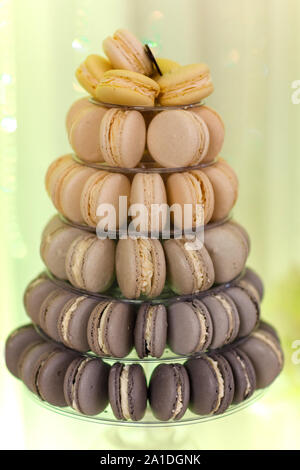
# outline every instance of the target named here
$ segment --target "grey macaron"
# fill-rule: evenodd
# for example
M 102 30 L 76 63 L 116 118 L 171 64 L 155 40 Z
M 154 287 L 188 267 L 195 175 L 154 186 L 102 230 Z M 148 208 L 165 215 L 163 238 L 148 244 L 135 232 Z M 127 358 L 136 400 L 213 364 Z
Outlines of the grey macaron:
M 109 379 L 109 399 L 111 407 L 116 418 L 120 420 L 129 420 L 138 421 L 142 419 L 145 413 L 147 404 L 147 388 L 146 379 L 143 368 L 138 364 L 127 364 L 115 363 L 110 370 Z
M 238 404 L 252 396 L 252 395 L 256 389 L 256 377 L 254 368 L 252 363 L 248 356 L 241 349 L 237 348 L 233 348 L 229 350 L 222 353 L 225 358 L 226 358 L 230 365 L 233 373 L 235 387 L 234 388 L 234 394 L 233 403 Z
M 149 400 L 152 411 L 155 417 L 161 421 L 176 420 L 180 420 L 185 413 L 189 403 L 190 393 L 190 388 L 188 375 L 184 366 L 180 364 L 160 364 L 153 372 L 150 380 L 149 391 Z
M 42 341 L 40 336 L 32 324 L 28 324 L 20 327 L 14 330 L 8 337 L 5 344 L 5 357 L 6 365 L 8 369 L 15 377 L 19 378 L 18 363 L 23 352 L 30 345 Z
M 136 350 L 139 357 L 142 358 L 149 356 L 160 358 L 163 353 L 166 345 L 167 333 L 167 312 L 165 306 L 161 304 L 154 305 L 149 303 L 143 303 L 139 309 L 137 315 L 134 332 L 134 341 Z

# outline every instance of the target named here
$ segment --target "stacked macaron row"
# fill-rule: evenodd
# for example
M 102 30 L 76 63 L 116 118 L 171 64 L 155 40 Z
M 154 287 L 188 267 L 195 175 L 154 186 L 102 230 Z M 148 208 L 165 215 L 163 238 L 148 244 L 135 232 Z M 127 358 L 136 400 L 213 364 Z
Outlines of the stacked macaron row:
M 95 104 L 87 98 L 81 98 L 73 103 L 66 116 L 66 128 L 69 141 L 74 152 L 81 161 L 90 164 L 100 164 L 98 166 L 119 167 L 125 169 L 131 169 L 136 167 L 165 168 L 177 168 L 210 164 L 219 154 L 223 145 L 225 130 L 221 116 L 213 109 L 207 106 L 194 106 L 187 109 L 182 109 L 147 111 L 139 111 L 135 109 L 109 108 L 104 105 Z
M 91 292 L 107 292 L 110 287 L 117 284 L 123 296 L 129 299 L 150 298 L 158 297 L 167 285 L 174 292 L 180 295 L 191 294 L 208 290 L 215 284 L 220 284 L 230 282 L 242 273 L 249 253 L 250 245 L 248 234 L 240 225 L 233 221 L 228 221 L 216 226 L 207 227 L 204 234 L 204 245 L 200 240 L 170 239 L 164 241 L 148 238 L 127 238 L 116 241 L 109 238 L 99 239 L 96 234 L 65 224 L 57 214 L 49 222 L 43 232 L 40 250 L 41 256 L 45 264 L 54 276 L 60 279 L 69 281 L 74 287 Z
M 178 206 L 177 210 L 171 212 L 171 222 L 176 227 L 193 228 L 207 223 L 220 221 L 226 218 L 234 206 L 238 196 L 238 180 L 233 170 L 227 162 L 221 158 L 211 165 L 204 168 L 168 174 L 150 173 L 141 170 L 133 175 L 126 175 L 122 173 L 96 169 L 76 162 L 69 153 L 60 157 L 53 161 L 47 170 L 45 182 L 47 192 L 57 210 L 66 218 L 74 223 L 93 227 L 100 226 L 106 227 L 106 213 L 100 214 L 97 210 L 100 205 L 111 205 L 116 213 L 116 228 L 124 226 L 127 222 L 128 213 L 132 214 L 131 221 L 140 233 L 145 225 L 149 232 L 164 230 L 168 221 L 167 217 L 155 220 L 152 215 L 152 207 L 159 205 Z M 183 224 L 184 206 L 190 203 L 192 210 L 190 223 Z M 140 215 L 135 208 L 142 203 L 145 208 L 145 215 Z M 124 199 L 124 210 L 120 212 L 120 198 Z M 197 207 L 202 207 L 201 213 L 197 214 Z
M 255 332 L 236 346 L 213 353 L 195 356 L 184 363 L 163 363 L 156 366 L 148 380 L 141 364 L 116 362 L 111 366 L 100 358 L 84 356 L 51 342 L 42 340 L 32 325 L 25 325 L 12 332 L 7 339 L 5 349 L 6 364 L 11 373 L 24 382 L 28 389 L 42 400 L 58 407 L 71 407 L 78 412 L 87 415 L 97 415 L 105 410 L 109 403 L 116 419 L 138 421 L 145 416 L 148 401 L 153 414 L 159 421 L 178 420 L 183 418 L 188 408 L 196 416 L 219 415 L 227 411 L 230 405 L 242 403 L 253 395 L 254 391 L 269 386 L 279 374 L 283 366 L 283 354 L 277 334 L 271 326 L 262 322 Z
M 131 106 L 154 106 L 156 102 L 164 106 L 169 106 L 196 103 L 212 93 L 213 87 L 208 66 L 204 63 L 181 66 L 176 62 L 165 59 L 155 60 L 151 51 L 148 46 L 144 46 L 133 34 L 124 29 L 118 29 L 112 37 L 106 38 L 103 42 L 103 49 L 108 59 L 96 54 L 89 55 L 76 71 L 76 76 L 80 84 L 97 100 L 104 103 Z
M 222 287 L 216 291 L 211 290 L 199 297 L 194 296 L 189 300 L 171 300 L 170 304 L 143 302 L 138 304 L 107 298 L 77 294 L 69 290 L 60 288 L 43 273 L 29 284 L 24 294 L 25 311 L 35 325 L 39 326 L 44 333 L 53 340 L 79 352 L 91 351 L 98 356 L 109 356 L 119 358 L 127 356 L 134 346 L 139 358 L 145 358 L 149 356 L 158 358 L 162 356 L 167 346 L 177 355 L 191 355 L 211 349 L 218 349 L 250 334 L 258 325 L 260 313 L 260 304 L 263 294 L 263 286 L 261 280 L 254 271 L 247 269 L 243 277 L 231 285 Z

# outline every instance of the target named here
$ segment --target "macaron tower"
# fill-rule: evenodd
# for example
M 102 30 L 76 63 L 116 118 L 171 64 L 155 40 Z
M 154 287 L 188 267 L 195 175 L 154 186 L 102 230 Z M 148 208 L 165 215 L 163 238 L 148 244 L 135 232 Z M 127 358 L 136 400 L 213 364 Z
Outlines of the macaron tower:
M 190 423 L 238 410 L 255 398 L 276 379 L 282 369 L 284 360 L 279 338 L 274 328 L 261 320 L 260 313 L 264 290 L 260 277 L 246 265 L 250 247 L 250 239 L 245 229 L 232 218 L 232 210 L 238 198 L 238 178 L 228 162 L 220 156 L 224 139 L 224 124 L 220 115 L 203 101 L 214 89 L 208 65 L 202 63 L 183 65 L 166 58 L 154 58 L 150 48 L 125 29 L 120 29 L 103 41 L 104 56 L 91 53 L 77 69 L 76 78 L 88 95 L 71 105 L 66 117 L 66 128 L 71 152 L 54 159 L 45 175 L 46 190 L 57 212 L 47 223 L 41 236 L 40 253 L 46 270 L 29 283 L 24 294 L 24 308 L 31 322 L 14 330 L 7 339 L 5 353 L 7 368 L 44 404 L 53 409 L 64 408 L 66 413 L 93 418 L 103 422 L 151 425 L 163 421 Z

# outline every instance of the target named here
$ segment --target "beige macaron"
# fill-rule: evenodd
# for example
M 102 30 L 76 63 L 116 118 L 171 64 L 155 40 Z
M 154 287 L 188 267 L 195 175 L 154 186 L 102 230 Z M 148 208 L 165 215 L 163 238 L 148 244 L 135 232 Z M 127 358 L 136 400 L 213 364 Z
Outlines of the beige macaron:
M 236 202 L 238 195 L 238 179 L 234 171 L 228 163 L 224 159 L 221 158 L 213 165 L 203 168 L 203 171 L 209 179 L 212 185 L 214 194 L 214 208 L 211 221 L 217 221 L 227 217 Z
M 198 227 L 209 222 L 212 216 L 214 208 L 214 194 L 213 187 L 207 175 L 202 170 L 194 170 L 194 171 L 179 173 L 174 173 L 169 176 L 166 183 L 168 202 L 170 206 L 174 205 L 178 205 L 178 208 L 174 207 L 171 213 L 175 226 L 180 226 L 184 229 L 188 229 L 192 227 Z M 190 209 L 192 217 L 188 217 L 188 221 L 192 221 L 192 226 L 186 219 L 184 223 L 184 213 Z M 185 205 L 190 205 L 190 207 L 185 207 Z
M 100 147 L 99 138 L 99 131 L 101 122 L 107 110 L 105 107 L 87 102 L 85 104 L 77 108 L 77 113 L 72 113 L 72 119 L 69 119 L 71 124 L 68 130 L 68 136 L 71 147 L 80 159 L 87 162 L 103 162 L 104 160 Z
M 194 112 L 203 119 L 206 124 L 209 131 L 210 138 L 208 150 L 206 155 L 202 161 L 203 163 L 207 163 L 213 161 L 219 154 L 222 148 L 224 140 L 225 134 L 225 130 L 224 123 L 221 117 L 215 110 L 210 107 L 206 106 L 201 106 L 192 109 L 188 112 Z
M 82 216 L 85 222 L 91 226 L 95 226 L 100 225 L 101 229 L 106 229 L 109 224 L 112 228 L 116 222 L 116 229 L 127 221 L 127 211 L 130 194 L 130 181 L 126 176 L 120 173 L 111 173 L 104 171 L 97 170 L 86 182 L 81 193 L 80 207 Z M 119 211 L 120 197 L 125 197 L 124 202 L 124 210 Z M 110 205 L 111 212 L 107 215 L 107 205 Z
M 134 217 L 132 222 L 135 228 L 144 233 L 161 231 L 165 226 L 167 214 L 167 196 L 164 182 L 159 173 L 137 173 L 132 180 L 130 198 L 130 208 L 131 216 Z M 139 210 L 138 206 L 134 207 L 135 204 L 141 205 L 142 213 Z M 135 209 L 138 212 L 135 218 Z
M 142 114 L 135 110 L 121 110 L 117 108 L 111 108 L 104 116 L 101 122 L 99 133 L 100 151 L 108 165 L 126 168 L 133 168 L 139 163 L 143 155 L 145 149 L 146 133 L 146 125 Z
M 168 110 L 158 113 L 152 120 L 148 128 L 147 137 L 147 146 L 150 153 L 154 160 L 162 166 L 171 168 L 191 166 L 199 164 L 204 159 L 209 147 L 209 131 L 203 119 L 196 114 L 183 110 Z

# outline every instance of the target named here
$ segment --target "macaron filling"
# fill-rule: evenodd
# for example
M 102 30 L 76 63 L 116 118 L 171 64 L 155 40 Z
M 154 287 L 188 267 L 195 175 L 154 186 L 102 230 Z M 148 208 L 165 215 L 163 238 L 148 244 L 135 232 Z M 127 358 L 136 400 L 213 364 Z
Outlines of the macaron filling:
M 205 198 L 205 190 L 202 182 L 200 178 L 197 178 L 196 174 L 190 173 L 186 173 L 185 176 L 188 179 L 192 186 L 194 194 L 194 199 L 196 202 L 196 210 L 193 210 L 192 219 L 193 225 L 198 227 L 204 224 L 204 220 Z
M 179 372 L 176 367 L 177 366 L 173 366 L 173 368 L 177 384 L 176 385 L 176 400 L 175 405 L 172 411 L 171 419 L 175 419 L 179 415 L 182 410 L 183 406 L 183 396 L 182 383 Z
M 205 316 L 204 316 L 202 312 L 201 307 L 193 305 L 193 310 L 197 317 L 200 325 L 200 329 L 201 333 L 199 337 L 199 341 L 196 348 L 195 347 L 194 352 L 198 351 L 202 351 L 206 342 L 208 333 L 207 329 Z
M 84 257 L 89 249 L 97 239 L 92 235 L 91 237 L 87 237 L 79 240 L 74 248 L 74 253 L 72 259 L 71 271 L 73 279 L 74 284 L 81 286 L 83 283 L 83 279 L 82 272 L 84 261 Z
M 210 414 L 214 414 L 217 412 L 220 407 L 223 398 L 225 393 L 224 382 L 221 372 L 218 366 L 218 363 L 215 361 L 210 357 L 206 357 L 206 358 L 212 367 L 217 379 L 218 385 L 218 395 L 216 403 L 214 408 L 213 409 Z
M 227 300 L 222 294 L 217 294 L 213 296 L 221 303 L 221 304 L 225 310 L 227 315 L 228 321 L 228 330 L 224 344 L 227 344 L 230 340 L 232 336 L 234 327 L 234 323 L 233 316 L 232 308 L 230 304 Z
M 187 255 L 193 267 L 195 278 L 195 287 L 194 291 L 200 291 L 204 283 L 204 276 L 203 272 L 202 265 L 199 259 L 199 255 L 198 250 L 186 250 Z
M 150 295 L 152 287 L 152 283 L 154 271 L 152 256 L 151 243 L 148 239 L 138 239 L 137 241 L 139 254 L 140 258 L 141 272 L 141 278 L 140 287 L 141 293 L 146 295 Z
M 120 143 L 123 128 L 124 124 L 128 111 L 122 112 L 124 111 L 117 110 L 111 117 L 110 121 L 108 125 L 108 129 L 107 133 L 105 137 L 105 150 L 107 154 L 109 159 L 111 160 L 113 164 L 117 166 L 121 166 Z
M 199 147 L 198 151 L 190 165 L 195 165 L 204 158 L 207 153 L 209 145 L 209 132 L 207 127 L 205 123 L 201 117 L 196 114 L 192 112 L 190 114 L 196 124 L 198 129 L 199 143 Z
M 152 347 L 152 343 L 153 323 L 153 318 L 154 312 L 156 308 L 155 306 L 150 306 L 147 311 L 146 318 L 144 335 L 145 347 L 145 351 L 147 355 L 151 353 Z
M 246 387 L 244 393 L 244 398 L 246 399 L 252 390 L 251 384 L 245 363 L 239 354 L 235 353 L 236 358 L 240 364 L 242 368 L 244 373 L 244 377 L 246 381 Z
M 131 418 L 129 407 L 128 387 L 129 381 L 129 365 L 124 365 L 120 375 L 120 403 L 121 411 L 123 416 L 125 420 L 130 420 Z

